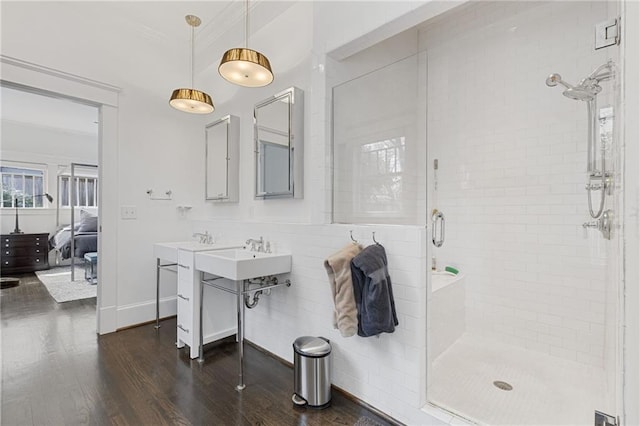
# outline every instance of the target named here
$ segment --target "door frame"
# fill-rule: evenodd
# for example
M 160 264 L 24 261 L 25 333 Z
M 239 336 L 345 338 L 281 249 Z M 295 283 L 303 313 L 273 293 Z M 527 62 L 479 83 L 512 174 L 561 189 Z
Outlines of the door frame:
M 99 192 L 100 196 L 98 206 L 100 214 L 99 219 L 98 248 L 100 259 L 98 263 L 98 275 L 100 279 L 97 290 L 96 317 L 96 328 L 98 335 L 116 331 L 117 285 L 117 276 L 118 174 L 117 170 L 118 138 L 118 104 L 120 88 L 112 85 L 61 71 L 0 54 L 1 73 L 0 84 L 35 93 L 67 99 L 97 107 L 99 112 L 98 164 Z

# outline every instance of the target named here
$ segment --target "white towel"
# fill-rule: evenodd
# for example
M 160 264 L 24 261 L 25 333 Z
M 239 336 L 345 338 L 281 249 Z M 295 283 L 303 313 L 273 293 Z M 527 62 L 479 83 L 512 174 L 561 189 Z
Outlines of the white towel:
M 327 272 L 332 293 L 334 304 L 333 324 L 340 332 L 343 337 L 349 337 L 355 335 L 358 329 L 357 316 L 357 309 L 354 296 L 350 263 L 353 258 L 362 251 L 362 246 L 351 243 L 330 256 L 325 260 L 324 265 Z

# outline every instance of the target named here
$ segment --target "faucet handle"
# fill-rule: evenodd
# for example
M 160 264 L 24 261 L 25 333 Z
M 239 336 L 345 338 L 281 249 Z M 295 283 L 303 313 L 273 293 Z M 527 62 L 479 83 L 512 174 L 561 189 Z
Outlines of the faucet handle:
M 267 241 L 265 247 L 265 253 L 271 253 L 271 246 L 269 241 Z

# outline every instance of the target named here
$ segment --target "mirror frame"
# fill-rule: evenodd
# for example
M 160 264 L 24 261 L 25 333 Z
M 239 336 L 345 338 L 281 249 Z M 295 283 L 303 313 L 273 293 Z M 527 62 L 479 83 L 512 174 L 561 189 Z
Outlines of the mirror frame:
M 303 198 L 304 134 L 304 92 L 300 89 L 296 87 L 290 87 L 256 104 L 254 108 L 254 147 L 255 159 L 254 163 L 255 181 L 255 190 L 254 195 L 255 199 L 286 198 L 294 198 L 298 199 Z M 288 119 L 289 125 L 288 131 L 289 153 L 289 188 L 287 191 L 275 192 L 260 192 L 259 171 L 261 170 L 260 163 L 260 150 L 258 114 L 258 109 L 279 101 L 289 98 L 289 115 Z
M 238 116 L 228 115 L 212 123 L 205 126 L 205 201 L 231 202 L 238 202 L 239 174 L 239 120 Z M 226 193 L 213 195 L 209 193 L 208 183 L 210 171 L 208 166 L 210 146 L 217 141 L 210 141 L 208 130 L 216 126 L 222 125 L 226 126 L 226 186 Z

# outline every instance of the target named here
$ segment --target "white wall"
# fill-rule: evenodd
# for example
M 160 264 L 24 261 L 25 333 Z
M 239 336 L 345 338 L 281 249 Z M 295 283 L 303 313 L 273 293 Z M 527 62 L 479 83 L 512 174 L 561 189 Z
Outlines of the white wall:
M 590 220 L 584 187 L 586 163 L 586 104 L 565 98 L 560 89 L 545 86 L 546 77 L 556 71 L 572 82 L 580 80 L 617 53 L 617 49 L 593 51 L 593 25 L 609 17 L 606 2 L 589 3 L 577 9 L 571 2 L 531 3 L 528 4 L 500 2 L 476 5 L 428 27 L 420 36 L 428 55 L 428 106 L 429 176 L 432 171 L 431 159 L 439 159 L 437 206 L 446 215 L 446 245 L 433 251 L 440 265 L 456 265 L 467 277 L 467 331 L 579 362 L 603 367 L 605 363 L 605 336 L 615 334 L 615 313 L 608 315 L 607 293 L 616 291 L 615 277 L 607 277 L 607 261 L 614 261 L 615 245 L 604 240 L 596 230 L 583 231 L 582 223 Z M 603 82 L 604 91 L 599 97 L 600 105 L 613 103 L 612 82 Z M 615 208 L 610 197 L 607 208 Z
M 0 158 L 4 161 L 31 163 L 37 163 L 45 167 L 47 176 L 44 190 L 55 198 L 52 203 L 45 202 L 48 206 L 43 209 L 19 209 L 20 227 L 24 232 L 43 232 L 54 233 L 56 229 L 56 204 L 59 198 L 57 184 L 57 175 L 60 167 L 68 166 L 72 162 L 76 162 L 88 164 L 97 164 L 98 156 L 97 136 L 91 134 L 60 130 L 55 128 L 11 121 L 2 120 Z M 0 209 L 1 229 L 3 235 L 14 230 L 15 209 Z M 60 208 L 60 224 L 70 223 L 70 214 L 69 209 Z
M 239 203 L 204 202 L 204 179 L 197 183 L 199 192 L 191 191 L 191 201 L 194 207 L 189 217 L 196 218 L 211 217 L 250 221 L 296 223 L 311 223 L 313 206 L 319 195 L 307 178 L 314 175 L 309 171 L 318 166 L 318 162 L 307 149 L 313 153 L 313 146 L 310 142 L 312 133 L 316 125 L 312 120 L 306 119 L 303 138 L 298 138 L 293 144 L 304 142 L 304 199 L 276 199 L 264 200 L 254 199 L 255 189 L 253 112 L 254 105 L 293 85 L 305 91 L 304 103 L 305 117 L 309 117 L 313 95 L 311 83 L 312 56 L 311 31 L 313 27 L 312 3 L 301 2 L 290 8 L 278 19 L 261 30 L 264 34 L 270 34 L 272 29 L 282 28 L 284 22 L 288 22 L 286 27 L 299 38 L 295 52 L 290 52 L 297 58 L 296 62 L 280 72 L 274 63 L 275 81 L 265 88 L 240 89 L 233 99 L 217 106 L 215 113 L 205 118 L 209 124 L 226 115 L 231 114 L 239 117 L 240 124 L 239 171 Z M 286 43 L 287 33 L 278 37 L 272 36 L 273 43 Z M 196 166 L 204 176 L 203 150 Z
M 155 272 L 152 246 L 154 242 L 188 239 L 190 227 L 186 218 L 181 216 L 176 208 L 177 204 L 191 204 L 195 198 L 204 197 L 204 124 L 201 117 L 194 117 L 169 108 L 163 96 L 152 97 L 125 87 L 120 98 L 119 111 L 120 121 L 118 155 L 118 206 L 135 206 L 137 210 L 137 220 L 120 220 L 118 227 L 118 328 L 155 318 Z M 145 192 L 149 189 L 162 194 L 167 190 L 172 190 L 173 201 L 152 201 Z M 176 291 L 175 282 L 162 286 L 161 297 L 174 296 Z M 145 110 L 145 114 L 137 114 L 141 110 Z

